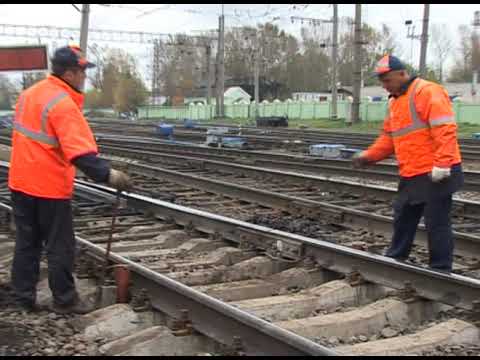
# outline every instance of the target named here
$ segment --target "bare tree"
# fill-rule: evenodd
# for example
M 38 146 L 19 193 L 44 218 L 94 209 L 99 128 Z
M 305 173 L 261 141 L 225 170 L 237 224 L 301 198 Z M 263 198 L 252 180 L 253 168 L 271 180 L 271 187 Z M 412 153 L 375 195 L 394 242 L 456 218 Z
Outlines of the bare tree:
M 466 25 L 460 25 L 458 29 L 460 38 L 459 44 L 457 49 L 456 54 L 460 54 L 456 57 L 456 61 L 454 65 L 451 70 L 450 77 L 449 81 L 456 82 L 470 82 L 472 79 L 472 31 L 470 27 Z
M 432 49 L 435 55 L 436 60 L 435 63 L 436 70 L 438 73 L 439 82 L 443 82 L 443 72 L 445 61 L 451 53 L 453 48 L 453 42 L 449 32 L 445 30 L 447 26 L 446 24 L 433 24 L 431 27 L 431 39 Z
M 97 66 L 86 74 L 93 88 L 98 89 L 103 89 L 103 72 L 106 60 L 106 56 L 109 50 L 108 46 L 100 46 L 96 43 L 93 43 L 88 49 L 91 55 L 89 56 L 94 59 L 92 60 Z
M 110 48 L 103 56 L 101 66 L 101 72 L 98 77 L 93 79 L 99 87 L 87 92 L 85 102 L 86 106 L 93 108 L 102 107 L 113 107 L 118 111 L 131 111 L 144 102 L 146 98 L 146 88 L 139 74 L 137 64 L 133 56 L 132 56 L 122 49 L 118 48 Z

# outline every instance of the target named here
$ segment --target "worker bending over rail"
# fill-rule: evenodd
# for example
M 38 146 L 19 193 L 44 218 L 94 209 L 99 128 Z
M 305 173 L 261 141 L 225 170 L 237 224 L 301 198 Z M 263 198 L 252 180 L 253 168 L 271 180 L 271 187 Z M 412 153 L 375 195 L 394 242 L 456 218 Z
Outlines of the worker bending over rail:
M 457 128 L 451 103 L 447 91 L 441 86 L 414 76 L 410 76 L 402 62 L 394 56 L 386 55 L 378 62 L 375 72 L 383 86 L 389 93 L 388 113 L 384 121 L 382 133 L 368 149 L 354 155 L 352 164 L 356 167 L 364 167 L 384 159 L 394 153 L 397 159 L 400 176 L 398 195 L 394 203 L 394 230 L 392 242 L 385 255 L 402 261 L 408 258 L 420 218 L 424 215 L 425 223 L 427 229 L 430 267 L 437 270 L 450 272 L 452 268 L 454 243 L 450 219 L 452 204 L 452 195 L 464 184 L 460 153 L 457 137 Z

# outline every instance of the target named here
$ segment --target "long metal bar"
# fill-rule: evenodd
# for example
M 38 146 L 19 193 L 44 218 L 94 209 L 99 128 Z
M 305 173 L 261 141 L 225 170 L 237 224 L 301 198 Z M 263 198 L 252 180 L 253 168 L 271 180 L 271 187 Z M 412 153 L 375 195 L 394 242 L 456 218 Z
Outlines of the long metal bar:
M 271 159 L 269 154 L 262 153 L 259 158 L 251 157 L 248 163 L 258 167 L 277 168 L 300 171 L 313 172 L 324 174 L 332 174 L 352 176 L 358 176 L 361 174 L 367 175 L 372 178 L 389 181 L 397 181 L 398 177 L 395 166 L 383 164 L 378 165 L 379 170 L 363 170 L 353 169 L 350 162 L 345 160 L 307 159 L 299 157 L 296 159 L 293 157 L 287 160 L 275 159 Z M 135 153 L 140 154 L 146 154 L 150 153 L 150 156 L 175 157 L 175 155 L 166 155 L 164 151 L 161 154 L 150 151 L 135 150 L 129 145 L 124 143 L 122 148 L 106 145 L 99 145 L 104 152 L 120 154 L 118 153 L 122 152 L 131 154 Z M 183 155 L 176 155 L 177 158 L 192 161 L 203 161 L 207 163 L 221 165 L 219 162 L 205 158 L 200 158 L 194 157 L 188 158 Z
M 324 130 L 312 128 L 305 129 L 288 128 L 283 130 L 280 128 L 261 128 L 242 125 L 242 133 L 254 135 L 267 133 L 272 136 L 286 137 L 290 139 L 294 136 L 317 141 L 323 141 L 328 139 L 342 143 L 346 140 L 349 145 L 354 143 L 351 141 L 357 141 L 366 146 L 370 145 L 378 136 L 378 133 L 368 133 L 340 132 L 333 130 Z M 223 124 L 205 123 L 197 124 L 191 131 L 204 132 L 209 128 L 213 126 L 223 126 L 234 129 L 238 128 L 229 124 Z M 136 128 L 150 128 L 153 130 L 157 123 L 151 120 L 145 120 L 140 124 L 132 124 L 122 123 L 123 127 Z M 459 138 L 459 142 L 462 148 L 465 144 L 469 148 L 478 149 L 480 144 L 479 140 L 468 138 Z M 100 118 L 90 118 L 90 123 L 100 126 L 106 126 L 120 124 L 118 121 L 106 121 Z M 176 119 L 168 120 L 174 124 L 184 124 Z M 176 131 L 182 131 L 182 128 L 177 128 Z M 159 139 L 151 138 L 150 141 L 158 140 Z
M 369 146 L 375 139 L 375 137 L 369 138 L 359 135 L 352 138 L 349 134 L 345 135 L 315 135 L 310 133 L 300 132 L 293 130 L 287 130 L 291 133 L 283 133 L 277 130 L 268 130 L 268 137 L 263 132 L 257 135 L 253 132 L 250 134 L 242 129 L 242 135 L 235 135 L 248 141 L 253 144 L 259 143 L 263 143 L 277 146 L 287 139 L 292 141 L 292 137 L 302 141 L 302 145 L 306 147 L 311 144 L 326 143 L 333 143 L 342 144 L 354 147 L 358 149 L 363 149 Z M 478 160 L 480 156 L 479 146 L 467 139 L 459 139 L 462 158 L 465 160 Z M 187 131 L 181 130 L 176 130 L 175 135 L 175 139 L 192 140 L 196 141 L 204 139 L 205 134 L 197 130 L 191 130 Z M 152 137 L 147 140 L 148 142 L 161 143 L 161 139 Z M 96 132 L 100 137 L 113 139 L 113 135 L 98 134 L 98 128 Z M 132 140 L 135 139 L 146 139 L 133 136 L 120 136 L 123 138 Z M 146 126 L 151 127 L 153 132 L 153 125 L 134 125 L 139 129 Z M 257 133 L 263 130 L 256 128 Z M 192 147 L 199 144 L 191 144 Z M 179 144 L 179 141 L 174 142 Z
M 474 279 L 459 275 L 442 273 L 396 261 L 386 257 L 357 250 L 323 241 L 281 231 L 174 204 L 130 193 L 121 195 L 126 199 L 128 205 L 166 219 L 174 219 L 179 225 L 192 225 L 200 231 L 208 233 L 219 233 L 226 239 L 240 243 L 250 238 L 260 248 L 268 249 L 275 246 L 279 251 L 288 246 L 296 246 L 299 250 L 299 254 L 310 255 L 324 268 L 345 273 L 358 271 L 365 280 L 397 289 L 405 288 L 405 282 L 408 281 L 413 289 L 422 297 L 467 309 L 472 309 L 480 293 L 480 280 Z M 115 195 L 115 190 L 98 184 L 91 184 L 90 187 L 103 190 L 111 195 Z
M 176 152 L 168 150 L 161 154 L 147 151 L 113 147 L 107 146 L 99 146 L 103 154 L 110 154 L 120 156 L 127 154 L 129 158 L 136 159 L 134 158 L 144 159 L 149 156 L 157 158 L 160 156 L 166 161 L 171 158 L 171 163 L 176 163 L 188 162 L 209 169 L 222 170 L 226 172 L 239 173 L 251 176 L 255 176 L 274 177 L 278 179 L 284 179 L 290 183 L 302 184 L 308 186 L 314 186 L 331 187 L 338 191 L 353 191 L 356 193 L 363 193 L 376 196 L 377 198 L 390 199 L 396 194 L 396 191 L 387 187 L 375 185 L 362 185 L 352 181 L 332 179 L 321 175 L 314 175 L 292 172 L 259 166 L 253 161 L 247 161 L 237 160 L 236 163 L 232 163 L 230 158 L 220 155 L 218 160 L 212 160 L 211 156 L 207 159 L 194 157 L 195 153 L 183 153 L 180 155 L 172 155 L 168 152 Z
M 398 181 L 398 172 L 397 165 L 384 163 L 377 164 L 366 170 L 353 169 L 350 160 L 328 159 L 316 158 L 312 157 L 290 156 L 276 154 L 264 153 L 256 151 L 245 151 L 229 149 L 213 149 L 205 147 L 195 146 L 191 146 L 184 144 L 170 144 L 164 143 L 158 144 L 150 142 L 148 147 L 153 148 L 158 147 L 175 149 L 176 153 L 184 149 L 190 149 L 203 154 L 217 153 L 235 156 L 252 158 L 251 164 L 260 167 L 276 168 L 299 171 L 303 171 L 324 174 L 334 174 L 350 176 L 368 176 L 368 178 L 396 182 Z M 469 191 L 480 191 L 480 171 L 464 171 L 465 183 L 462 190 Z M 99 145 L 103 149 L 108 150 L 111 143 L 119 143 L 119 141 L 114 141 L 110 140 L 106 141 L 99 137 L 99 142 L 108 145 Z M 138 149 L 138 146 L 130 145 L 126 141 L 122 141 L 122 149 L 134 148 Z M 142 141 L 134 141 L 133 144 L 142 144 Z
M 274 169 L 283 167 L 276 165 L 272 165 L 271 162 L 262 162 L 262 160 L 249 161 L 235 160 L 237 163 L 232 163 L 230 158 L 224 158 L 219 161 L 204 158 L 195 158 L 193 153 L 184 153 L 181 155 L 173 155 L 167 154 L 169 150 L 158 153 L 140 150 L 127 149 L 128 147 L 121 148 L 100 146 L 103 153 L 121 156 L 128 154 L 129 157 L 143 159 L 153 157 L 167 163 L 170 158 L 172 163 L 187 163 L 208 169 L 243 174 L 250 176 L 259 176 L 281 178 L 292 183 L 299 183 L 308 186 L 318 186 L 332 188 L 337 191 L 352 191 L 358 194 L 373 195 L 382 199 L 393 199 L 396 193 L 396 190 L 384 186 L 361 184 L 352 181 L 342 180 L 336 180 L 320 175 L 313 175 Z M 317 167 L 318 172 L 329 174 L 343 174 L 351 176 L 358 176 L 354 169 L 333 167 L 325 166 Z M 476 213 L 480 212 L 480 203 L 466 200 L 456 199 L 455 204 L 462 206 L 467 213 Z M 289 170 L 304 170 L 302 163 L 288 162 L 285 168 Z M 381 177 L 392 180 L 387 173 L 380 173 L 374 172 L 375 176 Z
M 291 213 L 296 213 L 321 218 L 327 218 L 337 222 L 365 228 L 376 234 L 381 234 L 388 237 L 392 235 L 392 218 L 346 207 L 331 204 L 324 202 L 295 197 L 259 189 L 255 189 L 222 181 L 205 178 L 198 176 L 147 165 L 134 164 L 129 162 L 128 164 L 130 171 L 135 171 L 174 182 L 196 187 L 203 190 L 233 197 L 276 208 L 280 208 Z M 477 252 L 480 246 L 480 238 L 467 234 L 454 231 L 455 245 L 455 253 L 459 254 L 470 255 Z M 428 234 L 424 225 L 419 225 L 416 238 L 423 245 L 428 245 Z M 175 159 L 172 164 L 179 163 Z
M 250 151 L 230 149 L 214 148 L 205 147 L 198 144 L 154 138 L 144 139 L 146 137 L 117 135 L 110 135 L 99 133 L 97 130 L 96 134 L 99 141 L 108 142 L 137 143 L 148 144 L 148 146 L 169 147 L 180 147 L 191 148 L 200 151 L 208 152 L 209 154 L 216 153 L 224 153 L 240 155 L 245 157 L 250 156 L 254 156 L 258 158 L 266 157 L 282 159 L 292 158 L 297 160 L 304 159 L 316 160 L 321 161 L 319 157 L 309 157 L 290 154 L 281 154 L 265 153 L 257 151 Z M 467 150 L 470 149 L 479 149 L 479 146 L 466 145 L 462 145 L 462 156 L 469 155 L 476 155 L 476 158 L 480 157 L 480 150 Z M 344 138 L 334 137 L 335 138 L 312 139 L 312 142 L 329 142 L 346 143 L 351 144 L 352 140 L 348 140 Z M 189 131 L 199 139 L 204 139 L 205 134 Z M 362 143 L 366 146 L 375 139 L 362 141 Z M 282 138 L 275 138 L 274 140 L 277 144 L 281 142 Z M 248 140 L 248 135 L 238 135 Z M 2 139 L 2 143 L 6 143 L 6 139 Z M 181 136 L 181 132 L 174 133 Z M 382 164 L 378 164 L 374 167 L 382 166 Z M 287 135 L 291 137 L 296 135 Z M 325 159 L 322 161 L 331 161 Z M 348 162 L 344 160 L 339 161 Z

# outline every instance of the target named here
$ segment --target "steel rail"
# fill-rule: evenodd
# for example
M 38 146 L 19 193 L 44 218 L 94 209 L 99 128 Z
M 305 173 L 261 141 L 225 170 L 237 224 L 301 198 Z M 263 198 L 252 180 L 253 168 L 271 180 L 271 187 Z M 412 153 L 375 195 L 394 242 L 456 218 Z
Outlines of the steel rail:
M 351 208 L 303 198 L 290 196 L 269 191 L 257 189 L 222 181 L 165 169 L 155 166 L 129 163 L 128 166 L 130 170 L 190 186 L 198 187 L 203 190 L 244 200 L 275 208 L 279 208 L 291 213 L 317 217 L 346 225 L 362 227 L 375 234 L 381 234 L 388 237 L 392 235 L 392 226 L 393 218 Z M 455 254 L 470 255 L 477 253 L 480 246 L 480 238 L 469 234 L 454 231 L 455 249 Z M 416 239 L 424 245 L 428 245 L 428 233 L 424 224 L 419 224 Z
M 364 280 L 397 289 L 411 289 L 419 296 L 436 301 L 470 310 L 475 308 L 480 290 L 480 280 L 470 278 L 455 274 L 449 274 L 422 268 L 398 261 L 379 255 L 373 254 L 339 245 L 277 230 L 174 204 L 131 193 L 123 193 L 122 196 L 129 206 L 148 213 L 163 219 L 173 219 L 177 224 L 185 226 L 192 226 L 198 230 L 210 234 L 219 234 L 225 239 L 240 243 L 248 242 L 254 244 L 257 248 L 266 250 L 274 248 L 282 255 L 288 257 L 295 257 L 299 260 L 309 257 L 322 267 L 336 272 L 357 274 Z M 101 185 L 76 181 L 76 187 L 84 185 L 83 189 L 93 188 L 104 191 L 112 196 L 117 193 L 114 189 Z
M 231 346 L 235 338 L 239 337 L 246 355 L 257 356 L 278 356 L 282 355 L 293 356 L 333 356 L 338 354 L 331 350 L 303 337 L 284 329 L 198 291 L 117 254 L 111 251 L 107 258 L 112 262 L 127 265 L 131 273 L 131 280 L 135 289 L 147 289 L 151 305 L 156 309 L 174 318 L 181 318 L 183 308 L 187 309 L 193 328 L 199 332 L 223 344 Z M 80 237 L 75 236 L 77 242 L 84 250 L 102 258 L 106 256 L 107 250 Z M 76 184 L 76 188 L 85 193 L 91 192 L 92 188 Z M 13 208 L 0 202 L 0 207 L 11 212 Z M 99 195 L 98 190 L 94 190 L 92 194 Z M 103 198 L 110 198 L 103 193 Z
M 360 169 L 353 169 L 350 160 L 326 159 L 312 157 L 272 154 L 263 152 L 227 149 L 217 149 L 192 145 L 143 141 L 120 138 L 116 141 L 111 138 L 106 142 L 105 136 L 98 136 L 100 144 L 111 143 L 121 143 L 123 149 L 132 148 L 138 149 L 138 145 L 144 145 L 150 148 L 150 150 L 160 151 L 158 147 L 164 152 L 166 147 L 177 153 L 185 149 L 194 150 L 189 152 L 189 156 L 200 156 L 193 153 L 195 152 L 205 154 L 218 154 L 251 159 L 249 164 L 253 165 L 272 168 L 279 168 L 298 171 L 318 173 L 341 174 L 347 176 L 367 176 L 370 178 L 386 181 L 398 182 L 398 168 L 396 164 L 380 163 L 373 166 L 366 170 Z M 467 191 L 480 191 L 480 171 L 464 171 L 465 183 L 463 189 Z
M 306 186 L 321 186 L 328 190 L 353 192 L 362 196 L 373 195 L 381 199 L 392 200 L 396 194 L 396 190 L 385 186 L 361 184 L 352 181 L 332 179 L 324 176 L 278 170 L 270 167 L 254 166 L 259 164 L 250 162 L 246 165 L 241 161 L 232 164 L 231 159 L 225 159 L 230 162 L 223 161 L 219 161 L 203 158 L 192 157 L 153 152 L 144 150 L 104 146 L 100 146 L 104 153 L 120 156 L 127 154 L 132 158 L 142 159 L 152 157 L 175 165 L 181 163 L 186 163 L 190 165 L 196 165 L 203 169 L 224 171 L 230 173 L 237 173 L 253 177 L 258 177 L 282 179 L 290 183 L 299 184 Z M 455 199 L 454 203 L 463 208 L 465 213 L 480 213 L 480 203 L 461 199 Z M 128 166 L 134 166 L 130 162 Z
M 375 234 L 379 234 L 389 237 L 392 233 L 392 217 L 385 216 L 337 205 L 277 193 L 259 189 L 255 189 L 222 181 L 205 178 L 198 176 L 165 169 L 159 167 L 139 164 L 129 162 L 127 167 L 131 170 L 190 186 L 195 186 L 203 190 L 240 199 L 246 200 L 266 206 L 282 209 L 290 213 L 313 216 L 348 225 L 361 227 Z M 454 231 L 455 247 L 455 254 L 470 256 L 478 252 L 480 245 L 480 237 L 461 232 Z M 428 244 L 428 233 L 424 224 L 419 224 L 417 229 L 416 240 L 424 246 Z M 474 206 L 478 207 L 478 203 L 468 202 L 466 206 Z M 8 167 L 9 163 L 0 161 L 0 166 Z
M 295 137 L 315 142 L 334 142 L 349 145 L 354 145 L 354 144 L 366 146 L 370 145 L 378 137 L 378 133 L 354 133 L 322 130 L 313 128 L 303 129 L 288 128 L 283 130 L 280 128 L 266 128 L 232 124 L 198 124 L 192 128 L 184 128 L 182 123 L 170 121 L 168 122 L 176 125 L 178 131 L 184 131 L 201 133 L 205 133 L 209 128 L 216 127 L 225 127 L 237 131 L 241 131 L 242 134 L 249 135 L 269 135 L 289 139 Z M 123 127 L 139 129 L 153 129 L 157 126 L 158 122 L 129 123 L 123 122 L 109 122 L 94 120 L 89 120 L 93 127 L 98 128 L 107 128 L 113 125 L 122 125 Z M 474 154 L 480 154 L 480 141 L 476 139 L 458 138 L 461 149 Z
M 310 145 L 327 142 L 328 143 L 334 142 L 347 145 L 362 150 L 368 147 L 374 141 L 348 140 L 344 138 L 337 139 L 327 138 L 314 138 L 310 137 L 296 138 L 292 138 L 292 134 L 286 137 L 263 134 L 241 134 L 226 134 L 221 136 L 235 136 L 246 140 L 251 144 L 262 144 L 274 147 L 285 145 L 285 141 L 289 141 L 290 143 L 294 140 L 300 141 L 295 146 L 306 148 Z M 175 130 L 175 138 L 185 140 L 196 141 L 205 139 L 206 134 L 190 130 Z M 460 147 L 462 158 L 465 160 L 478 160 L 480 156 L 480 151 L 472 149 L 472 146 L 459 145 Z M 145 133 L 145 131 L 141 129 L 129 129 L 128 132 Z M 154 136 L 153 126 L 151 135 Z M 104 131 L 106 129 L 112 130 L 108 128 L 103 127 Z
M 207 123 L 202 122 L 195 125 L 195 127 L 187 129 L 190 131 L 206 132 L 209 128 L 216 127 L 226 127 L 235 130 L 240 130 L 243 132 L 250 132 L 253 134 L 259 133 L 264 134 L 269 134 L 288 137 L 297 136 L 305 136 L 314 138 L 319 140 L 324 139 L 341 140 L 363 140 L 369 143 L 373 142 L 378 136 L 378 131 L 374 133 L 347 132 L 339 131 L 334 129 L 330 130 L 317 128 L 308 128 L 304 129 L 298 128 L 284 128 L 286 129 L 271 127 L 267 128 L 247 125 Z M 123 125 L 128 127 L 147 128 L 154 128 L 158 125 L 158 121 L 153 121 L 143 120 L 142 123 L 128 123 L 116 121 L 108 121 L 93 118 L 89 122 L 94 124 L 109 125 Z M 460 137 L 458 138 L 460 145 L 473 149 L 480 149 L 480 141 L 476 139 Z M 176 125 L 180 127 L 184 127 L 184 121 L 180 122 L 172 120 L 168 120 L 169 123 Z

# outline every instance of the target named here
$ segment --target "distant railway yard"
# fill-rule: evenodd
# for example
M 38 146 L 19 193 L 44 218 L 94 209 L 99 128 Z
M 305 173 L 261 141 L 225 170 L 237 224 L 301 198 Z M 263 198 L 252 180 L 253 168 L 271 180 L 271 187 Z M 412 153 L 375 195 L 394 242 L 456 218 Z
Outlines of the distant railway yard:
M 465 176 L 464 188 L 454 196 L 452 218 L 455 243 L 453 270 L 450 274 L 431 270 L 428 266 L 428 234 L 423 220 L 419 225 L 412 254 L 407 261 L 396 261 L 383 255 L 392 238 L 393 204 L 399 174 L 394 158 L 362 170 L 352 168 L 350 158 L 355 151 L 368 147 L 375 135 L 306 129 L 241 127 L 218 124 L 160 126 L 154 123 L 140 125 L 106 119 L 89 119 L 102 157 L 132 177 L 134 188 L 118 196 L 114 189 L 90 181 L 78 171 L 73 202 L 75 231 L 77 239 L 76 274 L 79 291 L 97 307 L 87 315 L 58 315 L 43 309 L 33 313 L 23 311 L 14 304 L 9 284 L 15 237 L 7 179 L 9 161 L 0 161 L 0 305 L 0 334 L 9 332 L 9 342 L 0 340 L 0 355 L 405 355 L 480 355 L 480 168 L 480 140 L 463 138 L 460 142 Z M 38 299 L 42 307 L 50 302 L 46 265 L 42 260 Z M 8 129 L 1 130 L 0 142 L 5 148 L 11 144 Z M 113 214 L 117 220 L 109 245 Z

